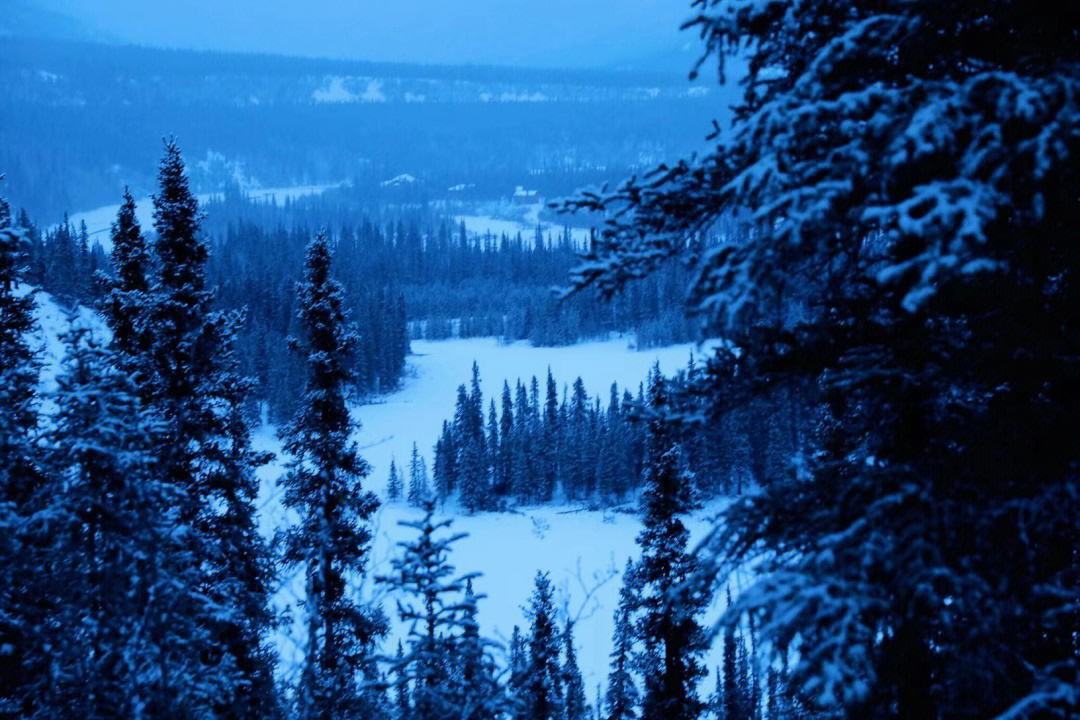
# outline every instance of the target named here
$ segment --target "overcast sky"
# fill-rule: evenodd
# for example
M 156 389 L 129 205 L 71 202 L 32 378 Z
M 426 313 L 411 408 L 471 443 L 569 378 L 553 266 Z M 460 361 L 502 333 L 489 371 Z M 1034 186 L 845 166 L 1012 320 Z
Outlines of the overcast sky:
M 691 14 L 690 0 L 36 0 L 41 6 L 82 21 L 102 35 L 129 42 L 157 46 L 296 54 L 311 56 L 446 64 L 471 63 L 553 66 L 688 69 L 698 44 L 691 33 L 678 31 L 680 23 Z

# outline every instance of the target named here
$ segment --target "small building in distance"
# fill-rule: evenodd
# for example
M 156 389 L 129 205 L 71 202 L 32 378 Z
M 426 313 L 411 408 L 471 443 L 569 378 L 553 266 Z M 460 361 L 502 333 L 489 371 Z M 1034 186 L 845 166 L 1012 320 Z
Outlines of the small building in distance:
M 537 190 L 528 190 L 521 186 L 516 186 L 512 200 L 515 205 L 533 205 L 541 203 L 541 198 Z

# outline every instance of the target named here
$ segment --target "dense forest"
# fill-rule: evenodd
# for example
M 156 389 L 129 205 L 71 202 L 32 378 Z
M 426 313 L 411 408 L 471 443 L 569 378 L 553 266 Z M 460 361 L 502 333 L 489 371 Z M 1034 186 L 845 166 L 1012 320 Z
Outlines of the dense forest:
M 421 505 L 426 499 L 455 500 L 468 511 L 505 509 L 549 502 L 582 502 L 592 506 L 619 506 L 636 499 L 646 471 L 647 422 L 654 411 L 643 390 L 662 377 L 657 366 L 635 393 L 612 384 L 608 399 L 590 398 L 580 377 L 571 386 L 559 386 L 549 370 L 543 389 L 535 375 L 527 385 L 519 379 L 514 389 L 504 383 L 499 403 L 493 397 L 486 406 L 480 386 L 480 368 L 474 363 L 471 385 L 460 385 L 453 416 L 443 422 L 443 431 L 434 448 L 434 467 L 429 481 L 425 460 L 414 451 L 405 476 L 392 465 L 387 485 L 391 500 L 402 496 L 413 505 Z M 744 488 L 756 487 L 788 469 L 789 462 L 805 450 L 805 437 L 816 419 L 803 403 L 787 394 L 781 398 L 765 396 L 731 413 L 713 426 L 670 430 L 679 454 L 679 470 L 686 474 L 695 503 L 720 496 L 741 495 Z M 669 393 L 682 394 L 701 381 L 702 366 L 691 360 L 689 367 L 664 380 Z
M 1080 716 L 1080 282 L 1080 248 L 1071 236 L 1080 221 L 1080 10 L 1049 3 L 947 3 L 918 0 L 696 0 L 689 26 L 704 43 L 701 63 L 749 59 L 742 104 L 709 149 L 607 189 L 579 192 L 562 206 L 597 218 L 597 231 L 580 257 L 564 238 L 475 238 L 423 205 L 316 217 L 317 203 L 256 213 L 299 212 L 303 222 L 244 224 L 234 217 L 205 221 L 177 144 L 169 140 L 158 168 L 152 233 L 138 225 L 130 193 L 116 216 L 108 255 L 68 223 L 44 232 L 0 202 L 0 715 L 15 718 L 298 718 L 302 720 L 747 720 L 969 718 L 976 720 L 1058 720 Z M 723 338 L 684 371 L 590 399 L 579 381 L 561 395 L 554 376 L 504 386 L 500 403 L 481 395 L 479 365 L 446 422 L 430 475 L 418 453 L 388 478 L 388 494 L 421 507 L 385 574 L 370 571 L 380 504 L 349 405 L 361 383 L 385 387 L 407 351 L 410 319 L 422 334 L 453 320 L 514 336 L 509 312 L 471 313 L 470 284 L 508 294 L 529 270 L 548 280 L 570 261 L 561 312 L 596 318 L 538 342 L 571 340 L 622 322 L 629 328 L 682 302 L 704 333 Z M 581 505 L 635 501 L 636 544 L 619 587 L 607 682 L 592 699 L 584 686 L 573 619 L 557 610 L 551 576 L 541 568 L 506 646 L 482 634 L 475 573 L 455 569 L 453 520 L 437 516 L 437 502 L 457 500 L 469 514 L 562 497 Z M 260 331 L 292 352 L 288 402 L 273 399 L 283 457 L 283 503 L 293 519 L 269 541 L 258 530 L 259 469 L 271 459 L 252 444 L 252 408 L 263 380 L 251 369 Z M 110 332 L 106 340 L 72 317 L 56 383 L 43 383 L 33 282 L 94 306 Z M 270 638 L 282 622 L 270 599 L 285 571 L 302 577 L 303 652 L 295 674 L 282 676 Z M 726 494 L 705 537 L 692 548 L 688 522 L 706 494 Z M 362 589 L 391 587 L 404 641 L 386 648 L 392 617 Z M 449 301 L 415 290 L 419 315 L 409 316 L 410 291 L 442 277 Z M 663 295 L 662 308 L 625 301 L 635 282 Z
M 300 359 L 304 387 L 291 420 L 280 429 L 285 454 L 284 502 L 300 519 L 270 546 L 256 532 L 256 469 L 270 459 L 252 448 L 246 410 L 254 384 L 239 373 L 238 348 L 244 312 L 217 308 L 215 289 L 208 282 L 210 248 L 199 227 L 203 216 L 189 188 L 178 147 L 169 143 L 160 167 L 160 189 L 154 200 L 154 242 L 147 242 L 128 194 L 112 229 L 111 273 L 95 276 L 98 309 L 112 333 L 108 343 L 75 322 L 63 338 L 67 348 L 49 412 L 40 406 L 37 357 L 27 339 L 34 326 L 33 296 L 20 290 L 34 258 L 34 236 L 0 203 L 0 350 L 3 354 L 3 464 L 4 580 L 2 637 L 6 648 L 0 706 L 10 716 L 173 717 L 540 717 L 591 718 L 568 620 L 559 628 L 550 579 L 540 571 L 525 613 L 526 631 L 515 627 L 504 667 L 499 667 L 479 629 L 471 575 L 456 576 L 449 560 L 449 520 L 435 521 L 422 463 L 412 462 L 409 495 L 427 510 L 424 519 L 406 523 L 418 532 L 415 542 L 405 543 L 390 575 L 375 579 L 399 591 L 398 615 L 413 628 L 395 657 L 379 652 L 388 621 L 380 608 L 361 603 L 347 591 L 349 579 L 364 575 L 372 540 L 370 521 L 380 501 L 360 484 L 369 471 L 350 435 L 355 428 L 346 399 L 358 369 L 351 359 L 362 337 L 349 319 L 346 292 L 332 270 L 334 251 L 325 233 L 307 242 L 289 346 Z M 684 648 L 686 655 L 666 671 L 691 680 L 703 674 L 704 635 L 689 608 L 672 619 L 657 591 L 683 581 L 693 565 L 679 516 L 693 509 L 695 489 L 680 453 L 676 427 L 663 418 L 668 383 L 657 371 L 640 403 L 651 411 L 647 432 L 637 435 L 647 517 L 639 539 L 643 559 L 629 568 L 620 608 L 611 696 L 597 701 L 621 708 L 637 696 L 626 677 L 626 663 L 665 665 L 658 644 Z M 268 599 L 279 567 L 305 572 L 307 641 L 303 670 L 295 688 L 278 688 L 267 635 L 277 624 Z M 755 671 L 745 658 L 717 687 L 713 706 L 739 701 L 763 708 Z M 579 385 L 572 405 L 563 403 L 567 434 L 599 422 Z M 667 686 L 648 681 L 642 697 L 666 716 L 682 702 Z M 453 451 L 461 460 L 461 497 L 473 510 L 469 462 L 480 448 L 467 442 Z M 460 405 L 458 427 L 469 434 L 482 399 L 477 388 Z M 612 432 L 628 432 L 624 410 L 617 405 L 608 419 Z M 519 481 L 514 490 L 542 496 L 548 489 Z M 518 420 L 523 431 L 535 420 L 526 400 Z M 57 233 L 75 248 L 86 247 L 62 227 Z M 622 479 L 609 489 L 621 495 L 631 489 Z M 628 627 L 628 616 L 642 612 L 641 627 Z
M 252 200 L 235 188 L 205 205 L 202 227 L 208 247 L 207 276 L 217 308 L 242 311 L 236 347 L 242 373 L 256 382 L 251 402 L 265 402 L 269 421 L 279 423 L 292 416 L 300 394 L 302 368 L 283 340 L 295 331 L 296 309 L 293 287 L 298 280 L 305 245 L 316 230 L 323 227 L 335 251 L 334 275 L 345 285 L 346 303 L 361 338 L 350 358 L 350 390 L 356 398 L 385 392 L 398 386 L 409 350 L 409 338 L 442 339 L 449 337 L 498 336 L 507 341 L 527 340 L 536 345 L 563 345 L 616 332 L 633 333 L 640 348 L 695 339 L 698 329 L 685 310 L 685 289 L 690 270 L 673 262 L 662 273 L 630 286 L 613 301 L 601 305 L 593 295 L 559 299 L 552 289 L 565 279 L 585 248 L 575 245 L 566 229 L 557 237 L 537 231 L 531 237 L 479 236 L 446 218 L 436 203 L 402 203 L 400 195 L 370 198 L 363 204 L 355 202 L 358 191 L 353 187 L 327 197 L 305 198 L 280 205 Z M 14 220 L 29 238 L 27 281 L 65 301 L 93 306 L 101 300 L 113 271 L 100 242 L 66 220 L 42 232 L 21 209 Z M 126 195 L 124 212 L 133 212 L 131 195 Z M 261 417 L 250 407 L 252 420 Z

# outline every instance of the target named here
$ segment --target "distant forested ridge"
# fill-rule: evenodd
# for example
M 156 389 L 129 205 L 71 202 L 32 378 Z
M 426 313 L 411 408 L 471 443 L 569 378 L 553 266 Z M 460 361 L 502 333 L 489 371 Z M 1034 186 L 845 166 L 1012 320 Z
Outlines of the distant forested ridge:
M 26 207 L 34 217 L 56 223 L 62 213 L 112 204 L 127 184 L 138 198 L 153 188 L 152 168 L 162 135 L 172 133 L 183 143 L 195 191 L 217 191 L 238 177 L 269 187 L 350 180 L 373 184 L 407 172 L 439 189 L 474 184 L 477 192 L 506 192 L 526 174 L 566 168 L 599 168 L 610 180 L 699 145 L 704 111 L 716 105 L 715 88 L 688 88 L 682 76 L 476 67 L 436 67 L 139 48 L 33 39 L 0 38 L 0 163 L 10 184 L 6 190 L 14 207 Z

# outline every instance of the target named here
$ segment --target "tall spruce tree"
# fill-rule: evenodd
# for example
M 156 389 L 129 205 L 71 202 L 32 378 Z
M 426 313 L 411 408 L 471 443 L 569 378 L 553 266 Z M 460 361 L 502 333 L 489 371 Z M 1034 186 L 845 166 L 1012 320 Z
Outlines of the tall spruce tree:
M 441 435 L 436 443 L 434 472 L 435 490 L 440 501 L 445 501 L 455 490 L 459 484 L 458 461 L 458 444 L 449 421 L 444 421 Z
M 560 461 L 561 445 L 563 441 L 563 429 L 560 422 L 557 389 L 550 367 L 548 367 L 544 408 L 542 421 L 543 425 L 543 442 L 540 449 L 543 478 L 542 493 L 549 498 L 556 487 L 560 485 L 562 480 L 560 471 L 561 465 Z
M 562 637 L 565 654 L 565 658 L 562 669 L 562 681 L 564 689 L 564 695 L 562 705 L 562 717 L 566 720 L 587 720 L 591 713 L 587 703 L 582 675 L 576 659 L 573 636 L 573 621 L 567 617 Z
M 464 385 L 459 386 L 457 406 L 455 412 L 455 431 L 459 443 L 458 464 L 460 475 L 460 501 L 470 514 L 478 510 L 486 509 L 490 503 L 490 489 L 486 445 L 484 430 L 482 396 L 479 384 L 479 367 L 474 361 L 472 373 L 471 392 L 467 392 Z
M 486 441 L 487 458 L 486 467 L 489 478 L 488 482 L 489 492 L 495 494 L 496 475 L 500 453 L 500 447 L 499 418 L 494 398 L 491 398 L 489 408 Z
M 203 593 L 198 560 L 177 529 L 180 490 L 163 479 L 155 454 L 161 426 L 140 401 L 126 371 L 116 368 L 114 359 L 88 330 L 79 327 L 67 333 L 66 352 L 55 398 L 57 410 L 45 438 L 49 472 L 41 515 L 48 518 L 49 545 L 42 558 L 51 580 L 48 590 L 51 613 L 39 629 L 50 650 L 49 672 L 35 679 L 40 685 L 35 717 L 207 717 L 215 706 L 232 705 L 245 691 L 236 685 L 236 676 L 210 666 L 188 648 L 214 648 L 214 629 L 203 622 L 221 606 Z
M 108 291 L 98 307 L 112 332 L 112 343 L 127 363 L 148 360 L 150 338 L 147 323 L 147 310 L 150 299 L 150 256 L 136 216 L 136 205 L 129 191 L 126 187 L 122 203 L 115 222 L 111 226 L 112 251 L 110 256 L 114 277 L 103 279 Z M 150 369 L 143 367 L 144 374 Z
M 515 418 L 514 416 L 516 460 L 513 467 L 513 492 L 519 502 L 525 503 L 548 500 L 551 496 L 545 496 L 538 480 L 537 468 L 533 454 L 529 451 L 535 438 L 533 431 L 535 426 L 529 408 L 527 390 L 519 380 L 515 393 Z
M 148 347 L 146 360 L 133 359 L 135 369 L 148 368 L 139 380 L 145 398 L 163 419 L 166 429 L 158 452 L 168 479 L 181 491 L 180 520 L 193 531 L 188 535 L 202 575 L 200 588 L 220 608 L 204 621 L 212 628 L 209 647 L 194 648 L 208 665 L 228 675 L 237 691 L 229 698 L 215 703 L 215 712 L 225 717 L 274 712 L 273 657 L 265 643 L 272 617 L 269 607 L 271 567 L 267 549 L 257 530 L 254 502 L 257 491 L 255 469 L 269 458 L 252 450 L 244 414 L 251 383 L 239 376 L 234 342 L 241 316 L 213 311 L 213 292 L 206 287 L 207 245 L 200 232 L 201 214 L 190 188 L 180 150 L 175 141 L 169 141 L 159 169 L 159 192 L 154 197 L 156 280 L 149 291 L 148 340 L 139 339 L 141 318 L 132 330 L 128 355 Z M 125 232 L 121 283 L 139 286 L 139 241 L 133 218 L 125 217 L 133 207 L 125 201 L 116 228 Z M 137 289 L 126 299 L 136 301 L 145 296 Z
M 293 343 L 307 357 L 308 375 L 298 414 L 283 432 L 284 449 L 290 457 L 282 482 L 285 505 L 298 513 L 300 521 L 282 535 L 283 559 L 288 567 L 304 566 L 307 645 L 296 700 L 296 715 L 304 720 L 333 720 L 371 716 L 375 713 L 357 680 L 373 660 L 375 643 L 387 630 L 382 614 L 362 605 L 354 595 L 353 582 L 364 573 L 372 538 L 370 519 L 379 505 L 375 496 L 361 487 L 369 469 L 350 437 L 355 428 L 344 398 L 350 378 L 346 362 L 356 338 L 343 312 L 341 286 L 330 277 L 331 251 L 325 235 L 319 234 L 309 244 L 305 266 L 305 281 L 298 287 L 299 317 L 306 337 Z
M 200 230 L 201 216 L 196 198 L 191 193 L 183 159 L 175 140 L 169 140 L 158 171 L 158 193 L 153 197 L 154 211 L 156 275 L 153 285 L 153 305 L 149 312 L 153 335 L 150 353 L 154 373 L 150 390 L 154 402 L 169 426 L 170 439 L 167 465 L 172 481 L 191 490 L 186 515 L 193 520 L 199 509 L 199 475 L 196 456 L 204 432 L 199 385 L 204 380 L 211 363 L 209 348 L 202 345 L 204 325 L 211 312 L 212 295 L 206 288 L 205 269 L 209 251 Z
M 453 717 L 471 717 L 470 709 L 463 705 L 462 677 L 455 666 L 459 663 L 458 637 L 467 608 L 460 596 L 466 592 L 467 577 L 457 577 L 449 560 L 450 546 L 465 534 L 442 535 L 453 524 L 451 519 L 435 520 L 435 502 L 430 498 L 423 501 L 425 516 L 417 521 L 400 521 L 398 525 L 416 530 L 417 538 L 400 542 L 401 555 L 392 559 L 392 574 L 380 580 L 389 584 L 397 594 L 397 612 L 400 620 L 409 626 L 408 649 L 403 658 L 394 668 L 394 673 L 403 674 L 413 683 L 412 717 L 418 720 L 434 720 Z
M 7 202 L 0 197 L 0 527 L 0 644 L 8 651 L 0 653 L 0 713 L 13 718 L 29 710 L 35 699 L 27 693 L 27 681 L 42 671 L 45 658 L 39 644 L 33 642 L 33 627 L 39 621 L 39 607 L 34 598 L 41 590 L 34 587 L 40 574 L 35 570 L 32 536 L 26 523 L 33 510 L 31 501 L 41 480 L 41 466 L 36 447 L 38 360 L 28 341 L 28 334 L 35 326 L 33 296 L 22 287 L 26 246 L 24 233 L 14 225 Z
M 387 496 L 389 500 L 394 501 L 402 498 L 403 487 L 401 476 L 397 469 L 395 460 L 392 457 L 390 466 L 389 475 L 387 483 Z
M 516 440 L 513 410 L 513 403 L 508 382 L 504 381 L 501 403 L 501 411 L 499 425 L 499 433 L 500 441 L 494 474 L 493 491 L 500 496 L 505 496 L 511 493 L 513 481 L 513 466 L 516 450 Z
M 674 431 L 665 414 L 669 399 L 664 379 L 657 365 L 650 377 L 648 441 L 643 494 L 643 528 L 637 539 L 642 557 L 626 580 L 633 592 L 637 639 L 641 646 L 635 661 L 643 680 L 641 716 L 644 720 L 693 720 L 702 712 L 703 704 L 697 695 L 697 682 L 705 673 L 700 658 L 707 646 L 706 637 L 696 618 L 708 599 L 701 595 L 675 597 L 670 593 L 684 584 L 696 570 L 695 560 L 688 550 L 689 533 L 680 517 L 693 509 L 691 482 L 683 470 Z
M 628 558 L 627 565 L 623 575 L 624 582 L 620 589 L 619 603 L 615 615 L 615 627 L 613 635 L 613 645 L 606 697 L 606 720 L 632 720 L 637 717 L 636 710 L 639 699 L 639 693 L 632 674 L 633 667 L 634 633 L 632 614 L 634 603 L 634 596 L 630 587 L 626 580 L 633 571 L 633 560 Z
M 431 496 L 431 492 L 425 460 L 420 456 L 417 445 L 414 441 L 409 466 L 409 483 L 407 497 L 409 504 L 421 508 Z
M 522 689 L 524 705 L 523 716 L 529 720 L 555 720 L 561 717 L 562 705 L 564 698 L 560 657 L 559 638 L 553 602 L 553 589 L 548 574 L 537 571 L 534 590 L 527 613 L 531 626 L 528 642 L 528 660 Z

